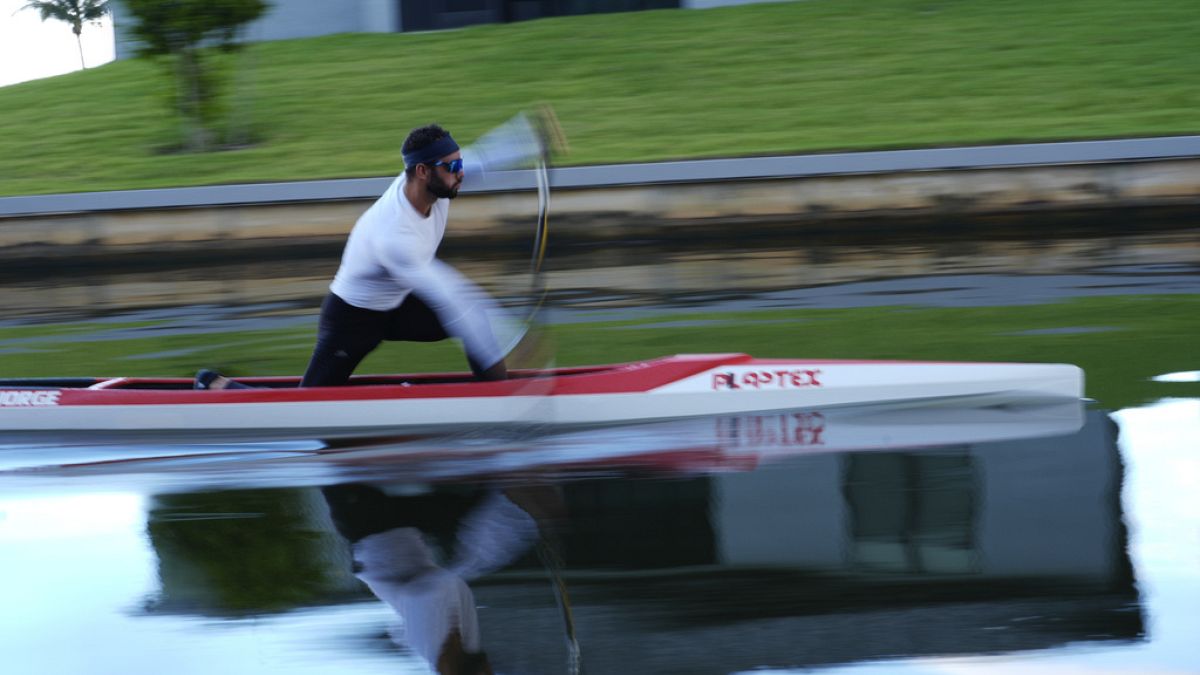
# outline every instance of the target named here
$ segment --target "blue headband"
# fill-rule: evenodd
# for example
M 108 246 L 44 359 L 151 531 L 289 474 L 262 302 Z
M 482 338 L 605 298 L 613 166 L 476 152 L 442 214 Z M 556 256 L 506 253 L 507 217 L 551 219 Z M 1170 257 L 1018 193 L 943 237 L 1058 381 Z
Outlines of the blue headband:
M 448 133 L 425 147 L 403 154 L 403 160 L 406 167 L 412 167 L 418 164 L 435 162 L 446 156 L 460 150 L 459 146 Z

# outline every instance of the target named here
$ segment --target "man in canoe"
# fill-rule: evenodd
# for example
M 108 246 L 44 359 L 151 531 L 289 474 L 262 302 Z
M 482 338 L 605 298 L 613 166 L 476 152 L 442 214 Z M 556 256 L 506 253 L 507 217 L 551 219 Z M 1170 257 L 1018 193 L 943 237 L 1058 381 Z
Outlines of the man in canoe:
M 543 153 L 546 129 L 558 130 L 548 111 L 536 122 L 522 113 L 492 131 L 464 151 L 444 128 L 432 124 L 411 130 L 402 147 L 405 168 L 382 195 L 356 222 L 346 243 L 339 268 L 321 307 L 316 345 L 300 386 L 335 386 L 347 384 L 357 365 L 384 340 L 430 342 L 455 337 L 462 341 L 471 370 L 479 380 L 499 380 L 508 377 L 504 359 L 507 349 L 492 327 L 504 321 L 501 311 L 486 293 L 435 255 L 446 228 L 450 201 L 456 197 L 465 177 L 528 163 Z M 201 371 L 195 380 L 197 389 L 241 388 L 239 384 L 211 371 Z

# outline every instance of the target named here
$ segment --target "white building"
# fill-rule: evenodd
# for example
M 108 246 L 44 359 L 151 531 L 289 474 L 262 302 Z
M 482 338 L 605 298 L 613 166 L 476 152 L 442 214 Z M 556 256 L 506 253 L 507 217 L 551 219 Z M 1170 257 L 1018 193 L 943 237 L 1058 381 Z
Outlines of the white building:
M 339 0 L 335 3 L 324 0 L 268 0 L 271 5 L 266 15 L 248 26 L 242 37 L 252 42 L 311 37 L 338 33 L 405 32 L 451 29 L 477 24 L 512 22 L 554 16 L 670 8 L 707 8 L 726 5 L 748 4 L 768 0 Z M 135 43 L 128 30 L 132 19 L 120 0 L 111 0 L 117 59 L 135 56 Z

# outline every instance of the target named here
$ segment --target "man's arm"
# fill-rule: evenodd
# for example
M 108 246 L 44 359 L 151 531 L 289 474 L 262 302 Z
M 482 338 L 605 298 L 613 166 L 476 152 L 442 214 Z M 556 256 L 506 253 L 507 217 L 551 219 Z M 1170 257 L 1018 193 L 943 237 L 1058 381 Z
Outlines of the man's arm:
M 410 288 L 437 316 L 443 328 L 449 335 L 461 339 L 472 367 L 482 379 L 504 379 L 508 374 L 503 360 L 504 354 L 498 342 L 489 319 L 489 314 L 499 314 L 500 310 L 485 292 L 450 266 L 436 259 L 424 264 L 411 260 L 397 245 L 382 252 L 381 258 L 391 275 L 402 285 Z
M 548 108 L 533 114 L 520 113 L 486 133 L 470 145 L 462 149 L 467 180 L 480 178 L 488 172 L 531 166 L 537 159 L 546 157 L 553 151 L 561 152 L 565 147 L 565 140 L 553 114 Z

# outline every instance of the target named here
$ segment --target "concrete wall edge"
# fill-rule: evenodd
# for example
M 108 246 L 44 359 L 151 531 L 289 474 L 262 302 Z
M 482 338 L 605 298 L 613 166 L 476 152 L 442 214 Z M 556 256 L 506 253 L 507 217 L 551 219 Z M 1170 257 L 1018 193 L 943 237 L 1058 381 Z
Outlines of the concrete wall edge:
M 551 183 L 555 188 L 579 189 L 850 175 L 886 174 L 925 171 L 946 171 L 1151 161 L 1200 158 L 1200 135 L 1128 139 L 857 152 L 562 167 L 551 170 Z M 0 197 L 0 218 L 112 211 L 301 203 L 373 199 L 387 187 L 393 176 L 118 191 Z M 519 170 L 489 173 L 478 185 L 464 185 L 464 194 L 527 191 L 535 185 L 532 172 Z

